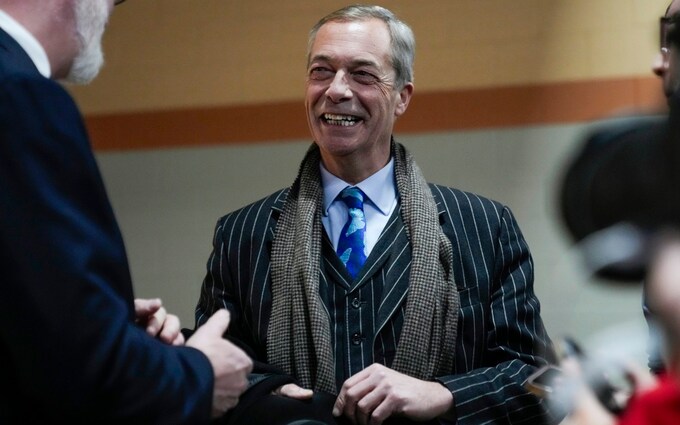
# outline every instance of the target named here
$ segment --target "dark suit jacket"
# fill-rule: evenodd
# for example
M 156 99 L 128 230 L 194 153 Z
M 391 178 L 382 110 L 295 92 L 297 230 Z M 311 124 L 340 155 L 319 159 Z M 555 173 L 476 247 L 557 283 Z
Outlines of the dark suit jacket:
M 533 263 L 526 243 L 509 209 L 498 203 L 476 195 L 437 185 L 429 185 L 438 206 L 442 229 L 451 241 L 454 252 L 454 275 L 460 297 L 457 344 L 454 367 L 449 374 L 436 378 L 453 392 L 458 423 L 541 423 L 547 419 L 543 403 L 525 391 L 522 384 L 537 367 L 555 359 L 550 342 L 540 317 L 540 306 L 533 289 Z M 250 349 L 256 360 L 266 362 L 266 342 L 271 306 L 270 275 L 269 262 L 275 227 L 288 191 L 281 190 L 264 199 L 222 217 L 217 223 L 213 248 L 196 313 L 197 323 L 202 324 L 216 309 L 226 307 L 232 312 L 229 333 Z M 372 348 L 374 361 L 390 365 L 398 339 L 401 320 L 386 320 Z M 386 275 L 407 275 L 410 262 L 400 258 L 398 253 L 365 279 L 380 279 Z M 402 314 L 406 297 L 391 293 L 380 309 L 393 315 Z M 386 244 L 409 244 L 404 238 L 398 238 Z M 411 252 L 397 247 L 394 252 Z
M 208 421 L 211 409 L 213 378 L 212 369 L 206 357 L 196 349 L 170 347 L 148 336 L 134 324 L 133 291 L 123 242 L 100 176 L 79 111 L 65 90 L 58 84 L 41 76 L 20 46 L 0 29 L 0 274 L 0 423 L 199 423 Z

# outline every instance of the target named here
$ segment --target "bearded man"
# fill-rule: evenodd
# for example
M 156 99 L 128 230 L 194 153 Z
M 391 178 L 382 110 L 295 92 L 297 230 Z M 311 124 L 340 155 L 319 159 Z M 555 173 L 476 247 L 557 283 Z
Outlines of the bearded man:
M 184 344 L 177 317 L 166 313 L 159 300 L 135 300 L 123 242 L 90 147 L 81 116 L 71 97 L 54 79 L 83 83 L 94 79 L 102 64 L 101 39 L 115 0 L 0 0 L 0 267 L 3 271 L 0 303 L 0 424 L 26 423 L 206 423 L 235 406 L 246 385 L 252 362 L 241 350 L 220 337 L 229 324 L 229 314 L 223 310 L 218 312 Z

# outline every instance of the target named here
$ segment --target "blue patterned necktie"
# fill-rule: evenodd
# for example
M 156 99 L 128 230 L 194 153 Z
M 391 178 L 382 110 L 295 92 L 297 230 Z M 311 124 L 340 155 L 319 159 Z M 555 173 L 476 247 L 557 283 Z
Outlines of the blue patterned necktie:
M 352 277 L 354 279 L 362 267 L 366 260 L 365 247 L 365 238 L 366 222 L 363 209 L 364 195 L 360 188 L 347 186 L 340 194 L 340 199 L 348 206 L 348 219 L 341 232 L 337 248 L 337 253 Z

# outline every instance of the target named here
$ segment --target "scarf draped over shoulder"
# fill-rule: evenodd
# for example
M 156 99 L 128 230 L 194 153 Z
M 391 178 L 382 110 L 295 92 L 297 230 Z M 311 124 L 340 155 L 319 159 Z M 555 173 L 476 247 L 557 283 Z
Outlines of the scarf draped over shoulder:
M 321 159 L 319 149 L 315 144 L 310 147 L 301 164 L 298 176 L 291 187 L 276 228 L 271 257 L 271 275 L 272 309 L 267 338 L 268 363 L 281 368 L 296 378 L 303 387 L 335 394 L 337 390 L 329 318 L 324 309 L 319 293 L 319 276 L 321 271 L 322 211 L 323 190 L 321 184 L 319 165 Z M 392 141 L 392 152 L 395 162 L 395 179 L 401 202 L 401 215 L 412 250 L 412 257 L 404 322 L 392 367 L 397 371 L 419 379 L 428 380 L 451 372 L 454 359 L 459 300 L 452 272 L 453 253 L 451 243 L 441 230 L 436 204 L 426 181 L 410 153 L 400 144 Z

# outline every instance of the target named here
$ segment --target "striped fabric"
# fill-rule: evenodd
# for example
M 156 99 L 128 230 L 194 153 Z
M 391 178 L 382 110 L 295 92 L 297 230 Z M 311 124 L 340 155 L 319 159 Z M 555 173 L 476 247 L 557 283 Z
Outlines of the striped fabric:
M 533 263 L 526 243 L 509 209 L 498 203 L 467 192 L 431 184 L 430 188 L 437 203 L 442 229 L 451 242 L 454 250 L 454 272 L 460 298 L 455 363 L 450 373 L 436 378 L 453 392 L 458 424 L 511 423 L 548 423 L 552 420 L 540 401 L 523 389 L 522 384 L 536 367 L 554 359 L 551 344 L 540 318 L 540 306 L 533 289 Z M 346 272 L 340 272 L 342 264 L 327 237 L 322 242 L 323 261 L 320 267 L 320 292 L 331 326 L 338 386 L 348 377 L 374 362 L 391 365 L 402 328 L 410 267 L 410 248 L 398 210 L 390 220 L 360 275 L 353 283 Z M 227 308 L 233 313 L 229 333 L 251 348 L 258 360 L 266 362 L 266 339 L 271 307 L 269 258 L 275 226 L 287 193 L 284 189 L 221 218 L 218 222 L 196 313 L 197 325 L 203 324 L 212 313 L 220 308 Z

